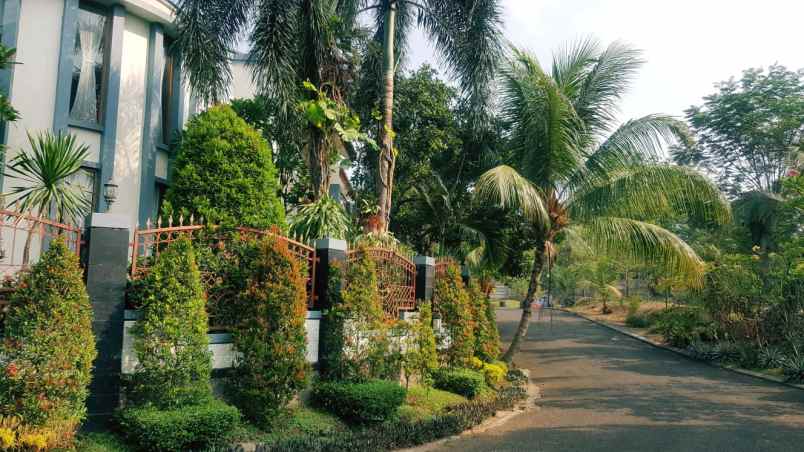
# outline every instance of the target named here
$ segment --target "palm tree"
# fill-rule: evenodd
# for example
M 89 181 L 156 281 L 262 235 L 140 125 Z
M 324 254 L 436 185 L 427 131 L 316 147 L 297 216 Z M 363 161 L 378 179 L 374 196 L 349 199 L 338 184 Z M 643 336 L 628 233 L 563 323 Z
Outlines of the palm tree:
M 48 131 L 33 137 L 29 132 L 28 137 L 32 153 L 21 152 L 11 160 L 5 176 L 22 183 L 13 187 L 6 197 L 10 198 L 9 207 L 21 213 L 26 213 L 35 218 L 51 216 L 60 223 L 75 223 L 88 214 L 91 207 L 91 201 L 82 188 L 72 182 L 72 178 L 81 168 L 89 153 L 89 147 L 78 143 L 74 135 L 53 134 Z M 30 247 L 34 229 L 38 222 L 31 219 L 23 253 L 23 267 L 29 263 Z
M 526 52 L 514 49 L 502 77 L 502 113 L 510 125 L 513 156 L 510 162 L 487 171 L 478 179 L 477 200 L 495 203 L 518 212 L 536 228 L 536 247 L 522 316 L 515 336 L 503 359 L 511 361 L 528 329 L 533 301 L 540 288 L 542 272 L 547 260 L 555 256 L 557 240 L 562 239 L 584 245 L 596 252 L 620 260 L 635 262 L 649 261 L 662 267 L 666 272 L 683 275 L 691 281 L 700 281 L 704 264 L 692 249 L 677 236 L 647 220 L 680 214 L 709 224 L 721 224 L 730 220 L 729 204 L 711 182 L 692 170 L 661 163 L 663 144 L 685 138 L 685 126 L 671 117 L 651 115 L 628 121 L 616 128 L 616 106 L 641 62 L 639 52 L 617 42 L 603 49 L 595 40 L 585 40 L 561 50 L 554 56 L 550 73 L 545 72 L 535 58 Z
M 501 25 L 501 0 L 355 0 L 355 6 L 359 11 L 374 11 L 375 25 L 374 41 L 381 50 L 381 63 L 375 55 L 370 54 L 364 66 L 368 68 L 369 95 L 381 96 L 382 119 L 378 132 L 381 149 L 378 158 L 376 185 L 379 211 L 377 227 L 381 233 L 388 230 L 391 210 L 396 156 L 393 126 L 394 81 L 400 57 L 405 48 L 415 21 L 435 44 L 451 75 L 458 80 L 463 95 L 469 103 L 475 125 L 480 126 L 488 109 L 491 90 L 490 86 L 503 52 Z
M 218 103 L 225 98 L 232 81 L 230 60 L 242 36 L 247 33 L 251 48 L 249 57 L 254 81 L 262 95 L 278 107 L 283 120 L 289 120 L 293 111 L 302 99 L 315 101 L 319 93 L 302 88 L 302 83 L 307 82 L 335 101 L 342 102 L 352 78 L 352 39 L 355 34 L 356 12 L 353 7 L 354 0 L 266 0 L 258 2 L 251 0 L 184 0 L 178 8 L 176 21 L 178 36 L 173 49 L 179 57 L 187 78 L 196 95 L 208 103 Z M 308 124 L 305 159 L 310 169 L 313 194 L 316 199 L 327 194 L 331 162 L 341 146 L 314 124 Z

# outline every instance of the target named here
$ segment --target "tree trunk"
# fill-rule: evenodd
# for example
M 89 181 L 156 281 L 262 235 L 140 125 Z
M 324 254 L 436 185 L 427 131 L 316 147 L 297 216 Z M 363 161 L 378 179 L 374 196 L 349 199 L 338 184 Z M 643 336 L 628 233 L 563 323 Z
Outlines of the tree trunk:
M 528 289 L 523 305 L 523 312 L 516 332 L 509 347 L 501 359 L 508 364 L 511 364 L 513 358 L 519 350 L 522 341 L 527 333 L 532 315 L 532 304 L 536 295 L 540 288 L 541 277 L 544 266 L 546 254 L 545 246 L 546 242 L 542 241 L 536 252 Z
M 381 150 L 379 155 L 377 181 L 379 217 L 378 232 L 384 232 L 388 230 L 392 202 L 393 180 L 395 168 L 393 125 L 394 79 L 396 67 L 395 56 L 395 33 L 397 6 L 396 0 L 391 0 L 385 18 L 384 43 L 384 54 L 383 79 L 384 85 L 383 114 L 383 122 L 380 130 Z
M 308 163 L 310 170 L 311 184 L 314 200 L 317 200 L 326 195 L 329 189 L 329 158 L 324 140 L 322 132 L 314 126 L 309 126 L 310 141 L 308 148 Z

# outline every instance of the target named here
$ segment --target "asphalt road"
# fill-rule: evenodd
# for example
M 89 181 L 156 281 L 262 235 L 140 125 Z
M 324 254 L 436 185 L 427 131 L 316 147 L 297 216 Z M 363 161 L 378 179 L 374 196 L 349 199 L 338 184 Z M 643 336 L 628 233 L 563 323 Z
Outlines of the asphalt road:
M 491 432 L 467 436 L 447 442 L 438 450 L 467 452 L 475 451 L 804 451 L 804 391 L 770 383 L 705 365 L 637 341 L 568 314 L 555 312 L 551 328 L 548 315 L 533 321 L 525 344 L 516 360 L 518 366 L 530 369 L 532 381 L 541 387 L 542 397 L 536 410 L 518 416 Z M 521 311 L 498 311 L 498 322 L 504 339 L 510 339 Z

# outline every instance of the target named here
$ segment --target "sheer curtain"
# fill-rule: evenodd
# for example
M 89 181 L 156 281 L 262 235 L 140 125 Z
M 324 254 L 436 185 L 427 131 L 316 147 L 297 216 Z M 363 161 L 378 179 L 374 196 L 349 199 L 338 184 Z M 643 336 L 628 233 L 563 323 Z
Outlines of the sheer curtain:
M 79 20 L 78 33 L 80 48 L 76 48 L 76 59 L 80 60 L 80 67 L 78 71 L 78 83 L 75 93 L 75 97 L 71 112 L 71 117 L 76 120 L 91 122 L 98 122 L 98 93 L 95 67 L 102 62 L 102 53 L 99 47 L 102 39 L 103 26 L 101 20 Z

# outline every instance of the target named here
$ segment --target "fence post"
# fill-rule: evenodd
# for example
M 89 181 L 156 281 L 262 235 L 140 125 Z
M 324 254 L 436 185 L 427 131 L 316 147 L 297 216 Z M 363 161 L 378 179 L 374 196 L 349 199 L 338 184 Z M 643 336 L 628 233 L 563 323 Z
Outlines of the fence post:
M 329 293 L 329 280 L 333 267 L 341 263 L 345 263 L 347 259 L 347 244 L 344 240 L 328 238 L 316 240 L 316 255 L 318 259 L 315 275 L 315 292 L 317 297 L 317 301 L 316 305 L 322 312 L 328 310 L 332 305 L 332 294 Z M 317 338 L 318 350 L 318 363 L 319 369 L 327 367 L 326 358 L 330 352 L 324 339 L 327 337 L 329 328 L 327 316 L 322 315 L 319 330 L 319 337 Z
M 415 292 L 415 298 L 417 301 L 432 301 L 435 281 L 435 258 L 427 256 L 414 256 L 414 262 L 416 269 Z
M 471 277 L 471 273 L 469 267 L 465 265 L 461 265 L 461 275 L 464 285 L 467 286 L 469 285 Z
M 129 221 L 126 216 L 103 213 L 94 213 L 90 219 L 89 248 L 86 271 L 88 292 L 93 310 L 93 320 L 92 324 L 98 355 L 94 363 L 94 372 L 87 404 L 89 428 L 98 427 L 109 421 L 120 403 L 120 384 L 124 315 L 129 246 Z

